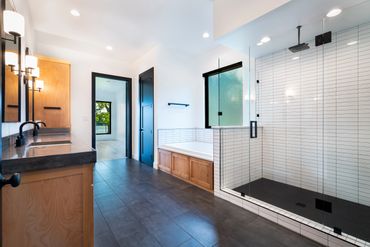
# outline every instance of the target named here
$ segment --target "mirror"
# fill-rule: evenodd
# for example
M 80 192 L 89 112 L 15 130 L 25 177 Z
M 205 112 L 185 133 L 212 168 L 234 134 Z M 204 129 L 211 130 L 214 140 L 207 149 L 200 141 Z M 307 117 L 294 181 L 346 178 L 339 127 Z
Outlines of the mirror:
M 11 35 L 7 34 L 2 30 L 2 50 L 5 55 L 2 64 L 2 74 L 3 100 L 3 122 L 20 122 L 21 118 L 21 76 L 18 71 L 19 66 L 20 62 L 21 46 L 21 40 L 19 37 L 15 38 Z M 5 0 L 5 10 L 14 10 L 10 0 Z

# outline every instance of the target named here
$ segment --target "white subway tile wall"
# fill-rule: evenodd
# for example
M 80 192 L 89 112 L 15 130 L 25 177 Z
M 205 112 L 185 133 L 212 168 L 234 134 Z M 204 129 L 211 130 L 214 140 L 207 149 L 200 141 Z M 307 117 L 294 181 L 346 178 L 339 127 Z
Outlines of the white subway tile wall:
M 262 176 L 266 178 L 370 206 L 370 24 L 366 24 L 333 34 L 333 42 L 327 45 L 316 47 L 314 43 L 310 42 L 311 49 L 301 52 L 298 59 L 292 59 L 296 55 L 287 50 L 281 51 L 256 59 L 256 75 L 260 83 L 258 107 L 260 111 L 259 125 L 263 127 L 262 156 Z M 358 41 L 356 45 L 347 45 L 352 41 Z M 236 184 L 244 179 L 236 177 Z
M 250 129 L 245 127 L 241 127 L 239 128 L 222 129 L 214 130 L 214 143 L 215 143 L 221 139 L 221 156 L 220 153 L 219 146 L 214 148 L 214 159 L 215 163 L 221 157 L 222 162 L 222 185 L 226 188 L 232 189 L 263 177 L 262 176 L 262 139 L 260 135 L 259 138 L 250 139 Z M 262 128 L 259 128 L 258 133 L 262 135 Z
M 159 129 L 158 132 L 158 146 L 160 147 L 161 145 L 173 143 L 194 142 L 200 142 L 213 143 L 213 132 L 211 129 L 189 128 L 179 128 L 177 129 Z

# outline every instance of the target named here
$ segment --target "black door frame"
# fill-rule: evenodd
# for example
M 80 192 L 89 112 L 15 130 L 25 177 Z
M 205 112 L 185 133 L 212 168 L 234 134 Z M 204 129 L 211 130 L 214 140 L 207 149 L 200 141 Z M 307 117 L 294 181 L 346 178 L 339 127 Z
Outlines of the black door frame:
M 96 79 L 97 77 L 109 79 L 125 81 L 126 83 L 126 94 L 125 99 L 126 97 L 126 157 L 132 159 L 132 79 L 125 77 L 106 74 L 94 72 L 92 72 L 92 91 L 91 95 L 92 101 L 91 100 L 92 120 L 92 147 L 96 149 L 96 121 L 95 116 L 96 112 L 96 108 L 95 104 L 96 100 Z
M 155 132 L 154 127 L 154 121 L 155 117 L 154 112 L 155 107 L 154 100 L 154 67 L 151 68 L 139 74 L 139 151 L 139 159 L 140 163 L 142 161 L 141 152 L 142 143 L 141 136 L 141 129 L 142 115 L 141 102 L 142 92 L 141 79 L 142 75 L 148 72 L 152 72 L 153 78 L 153 127 L 153 162 L 154 160 L 154 138 L 155 140 L 154 135 Z M 153 166 L 153 164 L 150 165 Z

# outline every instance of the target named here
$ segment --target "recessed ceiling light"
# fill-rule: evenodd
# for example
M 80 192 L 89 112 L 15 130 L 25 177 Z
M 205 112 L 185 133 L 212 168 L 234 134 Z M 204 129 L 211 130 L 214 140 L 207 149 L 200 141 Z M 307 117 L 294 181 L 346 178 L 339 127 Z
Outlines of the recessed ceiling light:
M 78 10 L 74 9 L 73 8 L 70 12 L 72 16 L 79 17 L 80 16 L 80 12 Z
M 352 41 L 346 44 L 349 46 L 354 45 L 358 43 L 357 41 Z
M 295 57 L 293 57 L 292 60 L 297 60 L 301 57 L 297 56 Z
M 326 16 L 329 17 L 334 17 L 338 15 L 342 12 L 342 10 L 338 8 L 337 8 L 330 10 L 327 14 Z
M 210 34 L 208 32 L 204 32 L 202 36 L 202 37 L 206 39 L 210 37 Z
M 258 44 L 257 42 L 257 46 L 260 46 L 264 44 L 263 42 L 259 42 Z
M 270 37 L 266 36 L 262 38 L 261 41 L 262 43 L 266 43 L 270 41 L 272 39 Z
M 108 45 L 107 47 L 106 45 L 106 50 L 112 51 L 113 49 L 113 47 Z

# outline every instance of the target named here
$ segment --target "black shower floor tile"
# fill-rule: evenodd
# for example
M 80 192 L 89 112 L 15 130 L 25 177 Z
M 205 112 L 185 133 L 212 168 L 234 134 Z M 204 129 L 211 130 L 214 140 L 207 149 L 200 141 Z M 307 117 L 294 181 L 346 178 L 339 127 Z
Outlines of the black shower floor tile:
M 330 227 L 339 227 L 343 232 L 364 240 L 370 241 L 370 226 L 369 222 L 370 216 L 370 207 L 348 201 L 301 188 L 286 184 L 263 178 L 262 178 L 236 188 L 233 190 L 245 194 L 299 215 Z M 331 213 L 316 209 L 315 203 L 316 199 L 323 200 L 332 203 L 332 211 Z

